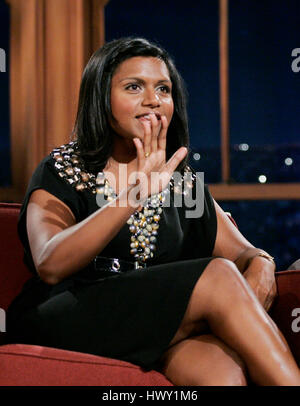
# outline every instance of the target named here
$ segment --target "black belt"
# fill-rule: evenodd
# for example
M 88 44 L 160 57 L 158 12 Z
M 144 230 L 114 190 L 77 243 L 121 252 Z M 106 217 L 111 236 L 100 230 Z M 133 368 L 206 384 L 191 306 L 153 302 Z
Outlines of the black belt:
M 117 273 L 121 273 L 141 268 L 145 268 L 147 264 L 141 264 L 137 262 L 131 262 L 123 260 L 116 258 L 110 258 L 98 256 L 94 259 L 94 266 L 97 271 L 105 271 Z

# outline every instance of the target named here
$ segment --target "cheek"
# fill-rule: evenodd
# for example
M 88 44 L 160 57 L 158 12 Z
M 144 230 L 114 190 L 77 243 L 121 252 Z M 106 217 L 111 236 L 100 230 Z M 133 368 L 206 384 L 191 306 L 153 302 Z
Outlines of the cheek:
M 171 101 L 166 104 L 166 115 L 168 119 L 169 122 L 169 124 L 172 119 L 172 118 L 174 111 L 174 104 L 172 99 Z
M 113 94 L 111 100 L 111 105 L 112 113 L 114 117 L 117 121 L 122 121 L 130 116 L 134 113 L 135 109 L 135 103 L 127 98 L 117 97 L 113 97 Z

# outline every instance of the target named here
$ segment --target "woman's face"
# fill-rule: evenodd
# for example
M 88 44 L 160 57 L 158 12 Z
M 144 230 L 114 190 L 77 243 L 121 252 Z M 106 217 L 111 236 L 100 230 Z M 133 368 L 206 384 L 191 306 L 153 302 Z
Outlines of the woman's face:
M 112 114 L 115 120 L 111 125 L 115 132 L 128 140 L 138 137 L 143 141 L 144 131 L 142 120 L 147 120 L 147 114 L 154 112 L 157 116 L 159 120 L 160 115 L 165 115 L 169 124 L 172 118 L 174 108 L 172 96 L 172 85 L 166 64 L 160 59 L 153 57 L 133 57 L 126 60 L 120 64 L 112 78 L 111 87 L 111 104 Z

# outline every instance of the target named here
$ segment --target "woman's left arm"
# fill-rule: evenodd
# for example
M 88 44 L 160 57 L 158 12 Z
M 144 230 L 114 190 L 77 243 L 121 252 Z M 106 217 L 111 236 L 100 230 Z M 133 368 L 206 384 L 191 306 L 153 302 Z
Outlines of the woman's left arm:
M 234 262 L 251 287 L 266 311 L 270 308 L 275 298 L 277 293 L 275 277 L 275 264 L 270 255 L 263 250 L 253 246 L 241 233 L 218 204 L 214 200 L 217 218 L 217 235 L 213 252 L 213 256 L 220 256 L 228 259 Z

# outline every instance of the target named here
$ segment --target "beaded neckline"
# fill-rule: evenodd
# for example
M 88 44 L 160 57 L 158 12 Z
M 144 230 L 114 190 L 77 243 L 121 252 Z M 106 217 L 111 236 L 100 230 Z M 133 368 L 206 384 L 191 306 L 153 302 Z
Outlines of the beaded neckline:
M 86 171 L 83 159 L 78 155 L 78 145 L 76 141 L 73 141 L 53 149 L 50 154 L 55 161 L 55 167 L 60 177 L 64 179 L 78 191 L 83 191 L 87 189 L 96 195 L 97 191 L 97 177 L 93 174 Z M 173 177 L 170 179 L 170 189 L 174 189 L 174 193 L 182 193 L 180 182 L 176 184 Z M 196 175 L 192 172 L 191 168 L 187 166 L 187 167 L 181 181 L 183 182 L 187 173 L 192 173 L 191 182 L 195 182 Z M 192 183 L 191 185 L 187 187 L 193 187 Z
M 96 193 L 96 177 L 94 174 L 90 173 L 85 170 L 83 160 L 79 156 L 77 152 L 78 150 L 78 146 L 76 140 L 67 144 L 61 146 L 52 150 L 50 154 L 55 161 L 54 165 L 60 177 L 64 179 L 68 183 L 74 187 L 78 191 L 83 191 L 87 189 L 91 191 L 92 193 Z
M 155 195 L 150 196 L 144 204 L 141 211 L 135 211 L 130 217 L 127 222 L 131 234 L 130 247 L 130 253 L 134 258 L 135 268 L 141 268 L 145 264 L 147 260 L 153 258 L 156 247 L 159 224 L 163 210 L 162 208 L 167 194 L 171 191 L 167 187 L 165 190 Z M 79 192 L 89 189 L 92 193 L 97 194 L 96 198 L 98 204 L 98 197 L 104 198 L 105 201 L 110 201 L 116 198 L 116 194 L 114 192 L 105 176 L 104 172 L 98 172 L 97 176 L 85 170 L 84 162 L 78 153 L 78 146 L 76 140 L 52 150 L 50 154 L 55 161 L 54 168 L 58 171 L 58 175 Z M 170 189 L 173 189 L 175 193 L 182 193 L 181 183 L 175 184 L 172 176 L 170 183 Z M 191 180 L 190 188 L 192 188 L 195 177 L 194 173 Z M 181 182 L 185 179 L 183 175 Z

